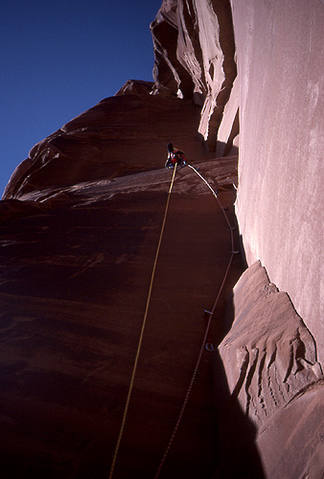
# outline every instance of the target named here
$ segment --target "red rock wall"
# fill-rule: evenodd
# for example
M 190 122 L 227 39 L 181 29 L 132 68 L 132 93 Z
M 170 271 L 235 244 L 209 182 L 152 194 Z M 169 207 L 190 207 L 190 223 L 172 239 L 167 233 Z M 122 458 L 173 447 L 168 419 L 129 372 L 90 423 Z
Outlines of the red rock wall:
M 46 185 L 24 192 L 19 198 L 0 201 L 0 380 L 0 445 L 1 478 L 102 479 L 108 477 L 113 453 L 120 427 L 141 327 L 154 259 L 159 238 L 171 176 L 169 169 L 162 168 L 154 170 L 59 187 Z M 212 305 L 231 253 L 229 232 L 221 210 L 206 186 L 190 168 L 182 168 L 177 174 L 162 242 L 133 392 L 114 479 L 142 478 L 147 479 L 154 477 L 184 398 L 201 344 L 205 321 L 203 308 Z M 199 371 L 199 386 L 195 390 L 163 473 L 164 477 L 209 478 L 215 467 L 215 433 L 209 361 L 204 361 Z M 231 183 L 236 177 L 236 158 L 218 162 L 208 161 L 200 164 L 200 172 L 221 189 L 221 201 L 228 210 L 230 221 L 234 222 L 233 194 Z M 234 259 L 226 289 L 230 290 L 242 271 L 238 254 Z M 88 131 L 96 125 L 96 116 L 88 116 Z
M 316 339 L 320 359 L 324 359 L 323 306 L 320 301 L 321 246 L 323 242 L 323 173 L 322 158 L 324 147 L 323 59 L 324 55 L 324 5 L 321 1 L 285 0 L 281 1 L 249 0 L 244 2 L 232 0 L 233 16 L 240 82 L 240 128 L 239 188 L 236 209 L 247 258 L 249 265 L 259 258 L 266 267 L 272 281 L 282 290 L 287 291 L 299 313 Z
M 320 478 L 323 470 L 324 390 L 324 377 L 316 356 L 316 345 L 313 338 L 303 322 L 296 313 L 286 293 L 278 291 L 275 285 L 269 282 L 265 269 L 257 262 L 245 271 L 234 289 L 234 297 L 235 320 L 231 329 L 219 346 L 220 356 L 223 363 L 232 400 L 238 401 L 245 415 L 256 428 L 256 443 L 262 462 L 265 477 L 271 479 Z
M 191 162 L 206 158 L 207 152 L 197 132 L 200 117 L 198 108 L 193 105 L 191 101 L 168 97 L 154 96 L 149 94 L 153 84 L 148 82 L 128 81 L 114 97 L 106 98 L 90 109 L 68 123 L 32 148 L 27 159 L 16 168 L 4 192 L 3 199 L 22 198 L 26 193 L 55 187 L 58 191 L 63 187 L 86 181 L 93 181 L 164 166 L 166 157 L 167 145 L 170 141 L 183 148 Z
M 212 401 L 209 386 L 193 400 L 188 429 L 184 429 L 169 470 L 197 478 L 204 462 L 204 478 L 219 463 L 216 477 L 321 478 L 323 434 L 323 376 L 317 353 L 323 356 L 323 332 L 320 320 L 320 242 L 322 237 L 320 155 L 323 148 L 322 60 L 323 56 L 323 2 L 255 0 L 164 0 L 152 27 L 155 54 L 154 83 L 129 80 L 113 98 L 107 98 L 35 146 L 11 178 L 1 203 L 2 273 L 0 296 L 2 307 L 2 389 L 0 397 L 4 421 L 2 433 L 9 471 L 16 463 L 18 476 L 33 465 L 39 473 L 40 456 L 44 457 L 44 471 L 59 474 L 64 454 L 72 477 L 104 473 L 108 466 L 107 451 L 113 448 L 136 342 L 145 286 L 142 279 L 148 277 L 170 171 L 157 169 L 164 164 L 166 143 L 171 140 L 185 149 L 191 161 L 207 159 L 200 135 L 217 155 L 228 154 L 237 144 L 240 123 L 239 187 L 236 208 L 249 267 L 233 291 L 234 322 L 215 354 L 221 358 L 215 384 L 225 383 L 229 394 L 216 402 L 215 411 L 225 411 L 217 426 L 224 431 L 216 448 L 214 427 L 204 409 Z M 221 280 L 229 244 L 220 211 L 217 216 L 196 176 L 187 167 L 178 174 L 169 240 L 174 249 L 166 248 L 154 313 L 155 326 L 149 332 L 139 387 L 135 401 L 144 419 L 133 416 L 121 466 L 123 478 L 134 472 L 134 457 L 138 455 L 136 474 L 151 477 L 184 391 L 200 337 L 202 304 L 207 304 Z M 201 163 L 201 171 L 219 187 L 229 209 L 233 195 L 232 182 L 236 180 L 234 159 Z M 232 281 L 241 269 L 236 255 Z M 161 413 L 167 408 L 170 413 L 167 422 Z M 218 329 L 224 320 L 220 307 Z M 265 266 L 278 291 L 257 259 Z M 170 270 L 173 284 L 170 303 Z M 203 370 L 203 377 L 209 381 L 208 371 Z M 146 419 L 147 410 L 155 420 Z M 162 376 L 162 386 L 155 374 Z
M 324 55 L 324 4 L 318 1 L 231 0 L 231 11 L 226 1 L 172 2 L 172 20 L 177 46 L 165 44 L 164 53 L 181 65 L 192 77 L 192 97 L 202 106 L 199 130 L 211 151 L 217 146 L 217 155 L 227 154 L 238 142 L 239 127 L 239 181 L 236 210 L 249 269 L 234 290 L 234 323 L 218 350 L 228 383 L 230 400 L 218 397 L 217 406 L 237 401 L 255 429 L 249 441 L 256 442 L 262 463 L 264 478 L 320 478 L 323 470 L 322 450 L 323 438 L 323 376 L 319 360 L 324 358 L 323 309 L 320 296 L 321 245 L 323 236 L 322 191 L 323 168 L 321 164 L 321 155 L 324 149 L 323 59 Z M 236 412 L 225 410 L 223 437 L 227 436 L 223 452 L 224 457 L 229 457 L 233 451 L 233 438 L 237 431 L 229 426 L 230 419 Z M 156 61 L 156 87 L 163 86 L 165 72 Z M 226 464 L 224 468 L 225 477 L 235 477 L 243 471 L 229 471 Z M 230 31 L 234 31 L 236 54 L 229 47 Z M 275 286 L 269 282 L 266 272 L 256 260 L 261 260 Z M 167 12 L 171 2 L 163 2 L 161 12 Z M 181 89 L 180 82 L 175 80 L 173 94 Z M 214 382 L 219 385 L 221 375 L 219 368 Z M 238 66 L 238 75 L 235 79 L 234 59 Z M 242 465 L 242 453 L 234 462 Z M 232 70 L 225 67 L 229 58 Z M 262 477 L 259 472 L 249 477 Z M 175 78 L 170 67 L 168 74 Z
M 164 1 L 152 28 L 156 58 L 155 65 L 156 91 L 193 98 L 201 104 L 201 116 L 198 130 L 205 140 L 211 152 L 217 147 L 218 155 L 228 154 L 238 144 L 239 122 L 240 132 L 239 190 L 236 208 L 248 264 L 260 259 L 265 266 L 270 276 L 280 289 L 288 292 L 296 308 L 316 338 L 320 355 L 323 360 L 324 348 L 323 324 L 319 318 L 324 316 L 320 304 L 320 270 L 323 215 L 321 205 L 323 169 L 321 165 L 321 153 L 324 149 L 323 120 L 324 105 L 322 91 L 323 87 L 324 29 L 324 4 L 318 0 L 304 1 L 232 0 L 231 4 L 225 0 L 194 0 L 186 1 Z M 235 81 L 237 59 L 239 75 Z
M 236 76 L 235 50 L 230 3 L 226 0 L 221 1 L 193 0 L 185 1 L 163 1 L 160 11 L 151 26 L 153 37 L 155 56 L 155 75 L 157 91 L 172 94 L 177 94 L 182 97 L 193 97 L 194 101 L 202 106 L 200 123 L 198 131 L 204 138 L 211 152 L 216 150 L 217 132 L 222 120 L 225 105 L 230 95 L 234 80 Z

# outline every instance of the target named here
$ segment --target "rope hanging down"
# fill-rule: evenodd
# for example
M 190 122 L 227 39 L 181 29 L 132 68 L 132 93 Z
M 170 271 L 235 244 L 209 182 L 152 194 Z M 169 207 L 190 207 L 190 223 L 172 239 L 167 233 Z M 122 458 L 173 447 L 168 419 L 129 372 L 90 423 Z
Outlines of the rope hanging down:
M 120 429 L 114 452 L 110 470 L 109 479 L 112 479 L 114 472 L 121 442 L 125 427 L 129 406 L 134 384 L 137 367 L 143 339 L 144 331 L 146 323 L 152 292 L 155 274 L 161 245 L 167 217 L 171 195 L 176 175 L 177 163 L 176 163 L 173 170 L 173 173 L 169 189 L 166 203 L 164 215 L 157 247 L 153 266 L 151 275 L 150 282 L 142 325 L 137 350 L 135 357 L 131 378 L 124 410 Z
M 159 477 L 175 438 L 187 405 L 196 378 L 207 339 L 212 319 L 216 309 L 219 299 L 224 287 L 232 262 L 234 255 L 238 253 L 234 248 L 233 228 L 224 209 L 215 192 L 207 181 L 195 168 L 188 164 L 189 167 L 201 178 L 211 191 L 213 195 L 216 199 L 222 211 L 230 231 L 231 243 L 232 251 L 225 272 L 224 277 L 215 300 L 211 309 L 208 313 L 209 317 L 195 366 L 186 394 L 173 429 L 168 443 L 161 460 L 156 473 L 153 479 L 158 479 Z
M 227 215 L 219 199 L 217 194 L 204 177 L 199 173 L 197 169 L 192 166 L 193 165 L 188 164 L 188 168 L 189 166 L 203 181 L 211 191 L 218 203 L 224 216 L 226 222 L 231 234 L 231 240 L 232 250 L 234 253 L 234 241 L 233 232 L 234 228 L 231 224 Z

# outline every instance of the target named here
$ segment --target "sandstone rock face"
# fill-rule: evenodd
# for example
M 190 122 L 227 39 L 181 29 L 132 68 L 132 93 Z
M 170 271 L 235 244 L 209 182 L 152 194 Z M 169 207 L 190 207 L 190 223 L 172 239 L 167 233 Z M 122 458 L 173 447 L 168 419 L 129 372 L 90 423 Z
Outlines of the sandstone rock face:
M 177 0 L 166 0 L 162 5 L 155 19 L 151 24 L 151 30 L 153 39 L 155 59 L 153 74 L 155 79 L 156 91 L 159 94 L 184 96 L 190 98 L 192 97 L 193 88 L 192 75 L 183 68 L 177 57 L 177 42 L 178 36 L 177 13 Z
M 222 117 L 224 107 L 229 97 L 236 74 L 236 64 L 234 58 L 235 50 L 230 3 L 226 1 L 191 0 L 187 1 L 164 1 L 156 19 L 151 26 L 155 50 L 155 75 L 157 90 L 168 90 L 172 93 L 187 97 L 194 97 L 197 102 L 202 105 L 202 110 L 199 131 L 206 141 L 210 150 L 215 152 L 216 146 L 217 133 Z
M 150 94 L 153 88 L 154 84 L 153 82 L 138 80 L 128 80 L 122 87 L 115 95 L 116 96 L 127 95 L 143 95 Z
M 190 161 L 195 162 L 206 158 L 207 154 L 197 132 L 199 121 L 199 109 L 193 105 L 191 101 L 183 101 L 173 98 L 166 98 L 150 95 L 151 82 L 142 82 L 130 81 L 115 96 L 103 100 L 97 105 L 66 124 L 59 130 L 33 147 L 27 160 L 17 167 L 3 195 L 4 199 L 19 198 L 26 193 L 49 187 L 57 187 L 58 192 L 61 187 L 75 184 L 80 182 L 112 177 L 153 168 L 159 168 L 164 164 L 166 157 L 166 145 L 171 141 L 185 150 Z
M 303 322 L 296 313 L 286 293 L 278 291 L 275 285 L 269 282 L 265 269 L 257 262 L 244 273 L 234 288 L 233 298 L 235 314 L 233 326 L 218 348 L 223 362 L 230 392 L 233 399 L 237 399 L 242 409 L 256 428 L 256 441 L 260 454 L 266 477 L 292 479 L 305 477 L 320 478 L 323 472 L 324 393 L 324 378 L 321 367 L 317 360 L 316 346 L 313 338 Z M 302 440 L 306 447 L 301 447 Z
M 233 207 L 235 188 L 238 182 L 236 209 L 248 267 L 235 287 L 225 315 L 224 302 L 243 269 L 240 257 L 236 256 L 210 331 L 196 387 L 187 406 L 186 417 L 163 472 L 163 478 L 196 477 L 267 479 L 323 479 L 323 400 L 324 380 L 320 361 L 324 353 L 323 312 L 320 301 L 321 246 L 323 233 L 321 153 L 323 149 L 323 40 L 324 7 L 321 1 L 282 0 L 164 0 L 151 27 L 155 52 L 154 83 L 130 79 L 112 98 L 107 98 L 39 143 L 13 174 L 0 205 L 1 250 L 0 319 L 1 437 L 0 465 L 3 477 L 106 478 L 120 425 L 171 173 L 163 168 L 169 141 L 184 149 L 188 158 L 218 191 L 230 217 L 231 230 L 239 250 Z M 203 182 L 188 168 L 178 171 L 161 253 L 133 396 L 115 478 L 153 478 L 186 392 L 205 326 L 204 310 L 212 304 L 221 283 L 231 251 L 230 235 L 223 214 Z M 235 157 L 214 158 L 235 153 L 239 147 L 239 182 Z M 212 390 L 210 365 L 213 361 L 214 396 Z
M 60 187 L 46 185 L 21 193 L 19 199 L 0 201 L 1 263 L 0 299 L 1 307 L 0 330 L 1 476 L 6 479 L 13 477 L 42 478 L 107 478 L 120 425 L 143 316 L 151 272 L 172 172 L 163 168 Z M 205 185 L 188 167 L 177 174 L 159 260 L 149 313 L 126 427 L 114 477 L 124 479 L 131 477 L 152 478 L 162 457 L 187 389 L 205 328 L 204 308 L 211 308 L 230 255 L 229 232 L 221 210 Z M 216 444 L 209 362 L 204 361 L 176 441 L 163 471 L 166 477 L 208 477 L 214 469 Z M 233 192 L 231 185 L 236 176 L 236 159 L 225 159 L 217 163 L 213 161 L 200 163 L 200 171 L 220 193 L 220 197 L 234 223 Z M 228 293 L 241 273 L 240 257 L 236 257 L 226 289 Z
M 250 0 L 244 3 L 234 0 L 230 4 L 226 1 L 164 1 L 152 28 L 155 50 L 155 92 L 191 97 L 202 106 L 199 128 L 211 151 L 216 148 L 219 155 L 233 153 L 238 145 L 239 122 L 238 111 L 240 107 L 240 123 L 243 129 L 240 136 L 239 188 L 237 211 L 247 259 L 249 265 L 261 258 L 271 278 L 279 288 L 288 292 L 297 310 L 316 338 L 321 358 L 324 350 L 323 307 L 320 303 L 320 280 L 321 246 L 323 236 L 322 195 L 321 187 L 323 175 L 320 158 L 324 147 L 323 134 L 323 33 L 323 4 L 317 0 L 307 3 L 299 1 L 274 2 Z M 239 75 L 234 82 L 236 74 L 236 58 L 239 65 Z
M 225 106 L 223 116 L 219 128 L 217 138 L 217 151 L 216 149 L 217 156 L 224 156 L 228 154 L 237 154 L 238 150 L 239 120 L 239 110 L 240 88 L 239 80 L 237 76 L 232 87 L 230 98 Z
M 298 313 L 303 319 L 316 339 L 319 356 L 323 360 L 324 349 L 323 318 L 323 304 L 320 299 L 323 232 L 323 177 L 322 154 L 324 147 L 323 59 L 324 55 L 324 36 L 323 32 L 324 12 L 323 2 L 282 1 L 282 2 L 251 0 L 244 2 L 232 0 L 233 17 L 239 69 L 241 95 L 240 102 L 240 141 L 239 186 L 237 205 L 237 214 L 249 265 L 259 258 L 265 266 L 271 279 L 280 289 L 287 291 Z

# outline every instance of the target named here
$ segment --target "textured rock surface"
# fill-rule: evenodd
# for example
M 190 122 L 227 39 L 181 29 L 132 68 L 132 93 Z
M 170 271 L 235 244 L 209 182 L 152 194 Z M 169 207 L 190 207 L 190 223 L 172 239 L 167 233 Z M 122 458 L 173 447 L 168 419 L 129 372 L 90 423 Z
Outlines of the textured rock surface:
M 178 25 L 177 12 L 177 0 L 168 0 L 163 2 L 161 7 L 155 19 L 151 24 L 151 29 L 154 47 L 155 61 L 153 72 L 155 80 L 156 89 L 159 94 L 171 95 L 175 95 L 179 94 L 191 99 L 193 92 L 193 83 L 191 73 L 185 70 L 177 58 Z
M 320 281 L 321 245 L 323 236 L 322 189 L 323 169 L 321 163 L 321 153 L 324 149 L 323 124 L 323 31 L 324 13 L 323 2 L 313 0 L 307 4 L 299 0 L 282 2 L 250 0 L 246 2 L 231 0 L 231 9 L 228 1 L 179 1 L 164 1 L 152 29 L 155 48 L 155 74 L 157 91 L 176 95 L 180 89 L 185 97 L 191 97 L 202 106 L 199 130 L 212 151 L 217 146 L 217 155 L 233 153 L 238 145 L 238 107 L 240 107 L 240 123 L 244 130 L 240 136 L 239 188 L 237 211 L 248 263 L 261 259 L 273 281 L 282 289 L 288 292 L 297 310 L 316 338 L 320 356 L 324 352 L 323 307 L 320 303 Z M 239 77 L 232 86 L 236 73 L 236 57 L 239 65 Z
M 151 27 L 155 52 L 154 83 L 129 80 L 114 97 L 104 100 L 31 149 L 30 157 L 16 169 L 0 204 L 1 262 L 0 300 L 1 382 L 1 464 L 4 477 L 105 478 L 119 427 L 140 326 L 170 173 L 159 169 L 165 159 L 165 145 L 170 141 L 181 146 L 218 190 L 233 219 L 233 182 L 237 183 L 235 157 L 210 161 L 201 139 L 219 155 L 235 153 L 240 140 L 239 184 L 236 208 L 247 259 L 250 266 L 235 288 L 227 316 L 223 316 L 223 299 L 217 311 L 198 381 L 163 475 L 170 478 L 176 477 L 323 479 L 323 376 L 319 358 L 323 358 L 324 342 L 320 289 L 322 227 L 321 154 L 323 150 L 323 2 L 256 0 L 216 0 L 165 0 Z M 130 415 L 119 458 L 117 478 L 152 477 L 167 442 L 187 386 L 205 326 L 201 311 L 213 301 L 230 253 L 230 243 L 224 220 L 205 187 L 188 167 L 178 173 L 157 278 Z M 225 290 L 228 294 L 242 267 L 237 256 Z M 211 391 L 209 360 L 214 351 L 214 400 Z M 258 259 L 267 267 L 272 284 Z M 240 73 L 236 78 L 236 56 Z
M 238 400 L 243 411 L 255 426 L 257 444 L 266 476 L 272 479 L 283 477 L 290 479 L 305 477 L 320 478 L 323 472 L 324 402 L 324 379 L 321 367 L 317 360 L 315 343 L 313 338 L 303 322 L 296 313 L 286 293 L 279 292 L 274 284 L 269 282 L 265 269 L 257 262 L 244 273 L 234 289 L 233 298 L 235 317 L 232 328 L 219 346 L 220 356 L 223 362 L 229 389 L 232 399 Z
M 1 404 L 0 459 L 2 477 L 100 478 L 107 477 L 120 424 L 145 305 L 147 291 L 170 179 L 170 171 L 163 169 L 58 188 L 45 187 L 23 194 L 19 200 L 7 200 L 0 203 L 1 218 L 0 347 Z M 179 411 L 200 346 L 205 325 L 203 309 L 213 303 L 230 254 L 229 233 L 221 211 L 207 188 L 190 169 L 186 168 L 178 173 L 172 198 L 152 299 L 127 425 L 118 460 L 116 478 L 132 477 L 152 478 L 158 465 Z M 174 447 L 165 467 L 165 477 L 207 477 L 215 466 L 215 441 L 209 363 L 206 357 Z M 233 222 L 233 195 L 231 184 L 236 175 L 236 159 L 227 159 L 222 161 L 202 163 L 199 170 L 215 185 L 220 187 L 223 204 L 230 208 Z M 237 257 L 226 289 L 230 289 L 242 270 Z
M 231 10 L 229 1 L 191 0 L 187 1 L 180 0 L 176 1 L 164 1 L 155 21 L 151 25 L 154 43 L 155 57 L 155 76 L 157 89 L 163 91 L 168 90 L 173 94 L 179 94 L 185 97 L 194 97 L 195 101 L 202 105 L 202 110 L 199 131 L 206 141 L 210 150 L 215 151 L 216 147 L 217 131 L 221 121 L 224 107 L 229 97 L 236 74 L 236 64 L 234 59 L 235 49 Z
M 312 386 L 294 399 L 272 419 L 258 439 L 257 444 L 266 473 L 266 477 L 277 479 L 284 477 L 288 479 L 307 478 L 321 479 L 323 475 L 324 455 L 324 426 L 323 422 L 324 412 L 324 385 L 323 381 Z
M 316 0 L 309 2 L 285 0 L 281 2 L 252 0 L 245 2 L 233 0 L 233 15 L 241 88 L 240 111 L 240 142 L 239 185 L 237 212 L 247 258 L 250 264 L 260 258 L 267 270 L 272 281 L 281 289 L 287 291 L 297 311 L 303 319 L 316 339 L 320 357 L 323 361 L 324 347 L 323 320 L 324 314 L 320 291 L 323 235 L 323 174 L 322 157 L 324 146 L 323 60 L 324 56 L 324 4 Z
M 42 189 L 46 187 L 57 187 L 58 191 L 63 186 L 72 185 L 79 182 L 113 177 L 153 168 L 160 168 L 165 163 L 167 142 L 172 141 L 188 152 L 189 159 L 194 162 L 206 158 L 206 151 L 198 135 L 199 111 L 191 102 L 149 95 L 150 82 L 128 81 L 116 96 L 105 99 L 95 106 L 71 121 L 32 148 L 28 159 L 18 166 L 4 192 L 4 199 L 18 198 L 26 192 Z

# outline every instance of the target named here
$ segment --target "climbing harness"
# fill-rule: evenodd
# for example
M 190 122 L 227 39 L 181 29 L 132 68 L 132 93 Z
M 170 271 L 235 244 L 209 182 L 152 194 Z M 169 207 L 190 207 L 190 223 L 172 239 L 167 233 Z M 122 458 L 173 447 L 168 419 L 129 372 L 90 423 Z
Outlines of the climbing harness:
M 114 472 L 121 442 L 126 423 L 129 406 L 134 384 L 138 362 L 143 340 L 144 331 L 146 323 L 152 292 L 156 269 L 165 226 L 169 207 L 170 199 L 175 179 L 177 167 L 177 163 L 175 163 L 168 193 L 161 229 L 153 265 L 144 313 L 137 350 L 132 371 L 128 392 L 125 405 L 120 429 L 114 452 L 109 475 L 109 479 L 112 479 Z
M 212 307 L 210 310 L 204 310 L 208 317 L 206 328 L 193 373 L 175 424 L 168 443 L 161 460 L 156 473 L 153 479 L 158 479 L 173 443 L 187 405 L 198 371 L 204 350 L 212 352 L 216 349 L 212 343 L 207 343 L 207 339 L 212 319 L 214 315 L 221 294 L 223 290 L 234 255 L 238 253 L 234 248 L 234 238 L 233 234 L 234 228 L 231 224 L 225 210 L 222 205 L 217 195 L 217 191 L 215 191 L 204 177 L 191 164 L 186 164 L 198 175 L 211 191 L 223 213 L 226 222 L 230 232 L 231 244 L 231 253 L 224 275 L 223 279 Z M 167 217 L 171 195 L 175 179 L 177 167 L 177 163 L 175 163 L 169 189 L 159 238 L 152 270 L 143 319 L 136 353 L 131 376 L 130 383 L 123 413 L 122 420 L 114 452 L 109 475 L 109 479 L 112 479 L 114 472 L 119 451 L 122 438 L 124 433 L 128 412 L 131 397 L 134 385 L 138 362 L 142 344 L 151 298 L 156 269 Z
M 231 226 L 231 224 L 225 210 L 220 201 L 216 193 L 204 177 L 192 165 L 188 164 L 188 165 L 203 181 L 211 191 L 222 211 L 230 232 L 231 244 L 231 253 L 224 275 L 223 280 L 218 291 L 216 298 L 210 311 L 204 310 L 209 316 L 204 335 L 198 355 L 194 370 L 181 407 L 174 427 L 155 475 L 153 479 L 158 479 L 159 477 L 173 443 L 185 411 L 198 371 L 203 354 L 204 351 L 210 343 L 206 343 L 212 319 L 215 313 L 216 308 L 227 278 L 232 262 L 234 255 L 238 253 L 234 249 L 234 241 L 233 232 L 235 228 Z

